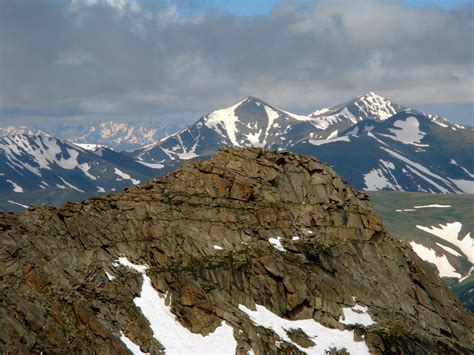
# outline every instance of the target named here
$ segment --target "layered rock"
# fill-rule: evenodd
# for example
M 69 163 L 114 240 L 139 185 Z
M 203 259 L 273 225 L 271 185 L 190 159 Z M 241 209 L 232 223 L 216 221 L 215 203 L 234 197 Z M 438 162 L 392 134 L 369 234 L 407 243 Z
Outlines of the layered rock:
M 127 353 L 132 349 L 154 353 L 179 351 L 189 346 L 215 346 L 215 353 L 224 349 L 241 354 L 252 351 L 257 354 L 357 350 L 375 353 L 399 353 L 468 352 L 474 350 L 474 317 L 463 308 L 429 266 L 420 260 L 407 244 L 392 239 L 372 210 L 367 195 L 353 190 L 327 166 L 312 158 L 255 149 L 224 148 L 207 161 L 185 163 L 179 170 L 160 179 L 115 194 L 57 208 L 44 207 L 21 213 L 0 215 L 0 303 L 0 351 L 13 353 L 46 352 L 77 353 Z M 179 334 L 186 334 L 180 344 L 172 339 Z

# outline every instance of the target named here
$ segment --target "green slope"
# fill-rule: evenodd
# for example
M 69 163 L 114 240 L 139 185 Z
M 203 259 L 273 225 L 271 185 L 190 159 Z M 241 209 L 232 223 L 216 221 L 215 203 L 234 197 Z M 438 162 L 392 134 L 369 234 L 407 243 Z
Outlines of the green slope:
M 412 236 L 415 240 L 419 238 L 426 238 L 429 234 L 418 229 L 415 225 L 432 226 L 440 224 L 451 223 L 457 221 L 462 224 L 461 236 L 469 232 L 474 232 L 474 194 L 438 194 L 411 192 L 369 192 L 374 208 L 381 217 L 384 223 L 394 237 L 405 239 L 407 235 Z M 402 211 L 405 209 L 413 209 L 414 206 L 431 205 L 433 204 L 448 205 L 453 206 L 450 208 L 429 208 L 415 209 L 415 211 Z M 403 210 L 398 213 L 397 210 Z
M 402 192 L 369 192 L 370 197 L 374 208 L 381 217 L 385 226 L 392 236 L 398 239 L 408 241 L 414 241 L 436 250 L 438 252 L 444 252 L 435 243 L 439 243 L 452 247 L 451 243 L 443 243 L 441 239 L 416 227 L 418 225 L 429 227 L 448 223 L 459 222 L 463 225 L 459 237 L 466 238 L 466 233 L 471 233 L 471 238 L 474 234 L 474 194 L 437 194 Z M 474 273 L 459 283 L 456 279 L 444 279 L 451 286 L 453 291 L 468 309 L 474 312 Z M 472 264 L 465 256 L 457 257 L 445 253 L 449 261 L 463 277 L 469 274 Z M 450 205 L 450 208 L 428 208 L 414 209 L 414 206 L 433 205 L 433 204 Z M 460 250 L 453 247 L 456 251 Z

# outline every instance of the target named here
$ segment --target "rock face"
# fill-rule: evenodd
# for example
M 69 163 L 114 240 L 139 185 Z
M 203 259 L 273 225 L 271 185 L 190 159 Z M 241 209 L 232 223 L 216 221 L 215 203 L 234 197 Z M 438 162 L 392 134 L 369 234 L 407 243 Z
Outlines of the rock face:
M 474 350 L 474 317 L 463 308 L 429 266 L 420 260 L 408 246 L 391 238 L 371 209 L 367 196 L 352 189 L 328 167 L 311 158 L 256 149 L 224 148 L 207 161 L 186 163 L 178 170 L 160 179 L 115 194 L 57 208 L 46 207 L 15 214 L 0 214 L 0 353 L 83 353 L 176 352 L 190 349 L 244 354 L 252 350 L 255 354 L 317 352 L 352 353 L 468 353 Z

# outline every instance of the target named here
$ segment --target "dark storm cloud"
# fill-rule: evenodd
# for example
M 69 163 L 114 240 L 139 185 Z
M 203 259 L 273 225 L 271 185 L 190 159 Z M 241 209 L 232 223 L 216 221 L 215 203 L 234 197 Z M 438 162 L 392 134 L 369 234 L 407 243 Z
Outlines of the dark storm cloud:
M 180 119 L 184 115 L 220 107 L 247 95 L 259 96 L 277 105 L 294 108 L 314 108 L 321 103 L 336 103 L 368 90 L 374 90 L 401 103 L 434 103 L 451 104 L 473 102 L 473 6 L 462 6 L 449 11 L 434 7 L 413 8 L 396 1 L 320 1 L 296 7 L 292 1 L 283 2 L 266 16 L 240 17 L 216 13 L 183 17 L 170 2 L 137 2 L 130 0 L 74 0 L 69 3 L 56 0 L 21 1 L 7 0 L 0 3 L 0 118 L 19 112 L 31 116 L 76 116 Z

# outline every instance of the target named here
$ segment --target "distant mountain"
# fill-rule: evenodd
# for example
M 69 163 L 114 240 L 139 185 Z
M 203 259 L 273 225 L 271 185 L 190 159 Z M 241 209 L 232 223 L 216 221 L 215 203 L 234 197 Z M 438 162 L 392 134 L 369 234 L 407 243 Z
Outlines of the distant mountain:
M 474 166 L 472 156 L 466 152 L 474 151 L 474 129 L 452 123 L 443 118 L 408 109 L 370 92 L 333 108 L 319 110 L 308 116 L 297 115 L 278 108 L 254 97 L 247 97 L 226 108 L 214 111 L 202 117 L 195 123 L 174 134 L 131 152 L 118 152 L 105 147 L 116 138 L 116 144 L 144 141 L 143 129 L 134 130 L 131 125 L 112 123 L 101 124 L 98 128 L 90 128 L 86 135 L 75 136 L 75 141 L 87 141 L 87 143 L 76 143 L 84 149 L 61 140 L 44 136 L 4 136 L 2 141 L 6 148 L 0 151 L 0 159 L 6 162 L 0 165 L 0 172 L 5 178 L 1 182 L 3 191 L 28 190 L 67 187 L 62 178 L 81 191 L 107 191 L 124 187 L 132 182 L 162 175 L 174 169 L 184 161 L 197 158 L 206 159 L 222 146 L 261 147 L 271 150 L 285 150 L 313 156 L 331 165 L 353 186 L 361 190 L 411 191 L 453 193 L 474 192 Z M 131 178 L 118 181 L 114 168 L 124 171 Z M 52 148 L 53 154 L 41 146 L 53 142 L 64 149 Z M 42 167 L 45 158 L 55 169 Z M 70 158 L 74 164 L 71 169 L 63 166 Z M 68 149 L 72 149 L 80 159 L 71 158 Z M 76 183 L 68 182 L 73 172 Z M 91 168 L 92 176 L 97 177 L 97 181 L 87 175 Z M 57 176 L 50 181 L 43 176 Z M 36 172 L 39 168 L 44 169 L 39 176 Z M 17 156 L 12 154 L 16 151 L 22 152 Z M 62 135 L 70 135 L 67 130 Z
M 0 136 L 26 134 L 52 136 L 63 140 L 67 140 L 75 143 L 104 145 L 117 150 L 125 150 L 134 149 L 157 141 L 180 130 L 186 126 L 185 122 L 170 123 L 160 122 L 124 122 L 109 121 L 90 125 L 90 124 L 77 123 L 59 124 L 43 127 L 37 125 L 23 126 L 25 125 L 0 127 Z
M 19 126 L 12 126 L 0 127 L 0 138 L 1 136 L 22 135 L 35 135 L 50 136 L 50 134 L 45 131 L 38 128 L 31 127 L 22 125 L 17 125 Z
M 184 127 L 184 124 L 176 123 L 152 122 L 154 123 L 131 123 L 108 121 L 91 127 L 84 133 L 76 138 L 70 139 L 76 143 L 92 143 L 105 145 L 112 148 L 123 150 L 134 149 L 154 142 L 176 132 Z
M 307 116 L 296 115 L 272 106 L 257 98 L 248 97 L 228 107 L 212 112 L 201 118 L 194 124 L 163 140 L 142 149 L 135 151 L 133 155 L 143 161 L 165 163 L 169 161 L 181 161 L 199 157 L 206 157 L 212 155 L 220 146 L 257 147 L 262 147 L 272 150 L 280 150 L 287 149 L 296 143 L 309 138 L 316 137 L 322 131 L 315 120 Z
M 339 132 L 361 121 L 370 120 L 382 121 L 387 119 L 397 113 L 406 109 L 406 108 L 378 95 L 374 92 L 368 92 L 344 103 L 333 107 L 327 108 L 319 109 L 308 116 L 314 118 L 318 125 L 324 132 L 319 138 L 327 138 L 335 135 Z
M 474 129 L 450 123 L 445 120 L 414 111 L 406 110 L 383 121 L 371 120 L 360 121 L 334 138 L 323 140 L 308 140 L 292 146 L 289 150 L 302 154 L 313 155 L 333 166 L 352 186 L 362 190 L 387 190 L 447 193 L 474 192 L 474 168 L 472 155 L 467 153 L 474 151 Z
M 167 138 L 131 153 L 135 159 L 145 162 L 176 166 L 185 160 L 208 157 L 221 146 L 262 147 L 272 150 L 286 150 L 314 156 L 330 164 L 353 186 L 362 190 L 389 190 L 452 193 L 474 192 L 474 170 L 472 157 L 465 152 L 474 151 L 474 129 L 452 123 L 443 118 L 408 109 L 370 92 L 333 108 L 316 111 L 309 116 L 296 115 L 274 107 L 256 98 L 248 97 L 227 108 L 215 111 L 201 118 L 193 125 Z
M 120 190 L 128 186 L 137 184 L 156 175 L 157 166 L 151 167 L 137 162 L 130 157 L 106 148 L 100 148 L 94 152 L 79 147 L 56 138 L 44 136 L 14 135 L 0 137 L 0 193 L 4 194 L 11 193 L 21 194 L 36 190 L 59 189 L 72 189 L 80 193 L 93 192 L 97 193 Z

